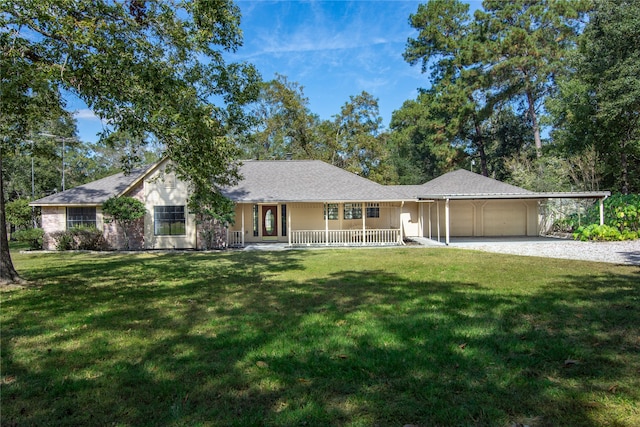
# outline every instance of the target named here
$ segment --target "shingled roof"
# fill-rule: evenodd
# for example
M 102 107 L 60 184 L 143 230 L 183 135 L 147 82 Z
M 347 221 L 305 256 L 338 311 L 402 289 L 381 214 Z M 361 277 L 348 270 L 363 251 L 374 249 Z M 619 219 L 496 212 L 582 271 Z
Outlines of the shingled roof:
M 236 186 L 222 190 L 224 195 L 236 202 L 314 202 L 387 201 L 402 200 L 398 193 L 389 188 L 332 165 L 316 160 L 256 161 L 249 160 L 243 162 L 240 168 L 240 173 L 243 178 Z
M 96 206 L 101 205 L 111 197 L 121 195 L 148 172 L 151 167 L 144 167 L 131 170 L 129 174 L 120 173 L 97 180 L 77 187 L 42 198 L 31 203 L 31 205 L 38 206 L 46 206 L 61 205 L 68 206 L 79 205 Z
M 455 196 L 459 197 L 464 196 L 484 197 L 491 196 L 516 196 L 533 195 L 537 193 L 462 169 L 459 169 L 445 174 L 426 183 L 416 188 L 413 186 L 412 190 L 417 192 L 416 195 L 421 198 L 433 198 L 443 196 Z
M 240 173 L 243 178 L 237 185 L 221 190 L 223 194 L 235 202 L 254 203 L 285 202 L 359 202 L 400 201 L 436 199 L 546 198 L 607 197 L 610 192 L 558 193 L 537 193 L 461 169 L 448 173 L 421 185 L 395 185 L 385 186 L 319 160 L 302 160 L 268 161 L 246 160 L 240 167 Z M 99 206 L 111 197 L 125 194 L 134 184 L 151 172 L 156 165 L 133 170 L 128 174 L 120 173 L 34 201 L 32 206 Z

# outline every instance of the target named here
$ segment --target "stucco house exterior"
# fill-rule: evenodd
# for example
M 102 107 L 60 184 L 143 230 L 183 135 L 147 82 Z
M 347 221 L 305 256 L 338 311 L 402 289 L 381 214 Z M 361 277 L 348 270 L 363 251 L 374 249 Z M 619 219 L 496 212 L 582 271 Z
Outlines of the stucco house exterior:
M 235 203 L 235 223 L 218 230 L 223 236 L 217 240 L 220 247 L 239 247 L 258 242 L 281 242 L 293 246 L 330 245 L 402 245 L 406 237 L 425 237 L 449 242 L 451 236 L 536 236 L 540 234 L 539 207 L 552 198 L 586 198 L 599 200 L 602 215 L 602 202 L 610 192 L 536 193 L 464 170 L 450 172 L 422 185 L 385 186 L 323 162 L 315 160 L 249 161 L 241 162 L 240 171 L 242 178 L 236 186 L 222 189 L 223 194 Z M 110 247 L 117 249 L 123 248 L 122 234 L 115 224 L 105 222 L 101 209 L 102 203 L 112 196 L 130 196 L 141 200 L 147 208 L 147 215 L 135 225 L 130 241 L 131 249 L 199 249 L 211 247 L 204 235 L 202 226 L 188 209 L 189 184 L 176 178 L 166 159 L 152 166 L 131 171 L 128 175 L 121 173 L 34 201 L 31 205 L 41 207 L 45 249 L 55 249 L 51 234 L 78 225 L 94 226 L 102 231 Z

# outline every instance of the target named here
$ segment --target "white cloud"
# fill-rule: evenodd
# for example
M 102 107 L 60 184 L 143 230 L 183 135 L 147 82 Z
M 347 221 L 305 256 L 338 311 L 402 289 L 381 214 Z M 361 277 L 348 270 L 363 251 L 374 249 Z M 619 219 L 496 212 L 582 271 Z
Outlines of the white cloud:
M 389 85 L 389 80 L 385 78 L 381 77 L 377 77 L 368 79 L 364 78 L 357 78 L 357 83 L 359 87 L 371 94 L 375 94 L 381 88 L 385 87 Z
M 74 111 L 73 116 L 78 120 L 89 120 L 102 121 L 95 113 L 94 111 L 88 108 L 83 108 L 85 109 L 81 109 Z

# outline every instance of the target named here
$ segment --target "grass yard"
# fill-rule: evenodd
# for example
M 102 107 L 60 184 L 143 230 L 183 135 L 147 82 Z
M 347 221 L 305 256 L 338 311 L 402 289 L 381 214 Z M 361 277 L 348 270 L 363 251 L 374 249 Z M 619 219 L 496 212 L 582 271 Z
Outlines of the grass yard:
M 520 423 L 532 426 L 640 426 L 640 271 L 638 267 L 499 255 L 446 248 L 398 248 L 265 252 L 102 254 L 74 253 L 14 254 L 14 262 L 31 287 L 1 291 L 1 426 L 59 425 L 172 426 L 395 426 L 412 425 L 509 426 Z

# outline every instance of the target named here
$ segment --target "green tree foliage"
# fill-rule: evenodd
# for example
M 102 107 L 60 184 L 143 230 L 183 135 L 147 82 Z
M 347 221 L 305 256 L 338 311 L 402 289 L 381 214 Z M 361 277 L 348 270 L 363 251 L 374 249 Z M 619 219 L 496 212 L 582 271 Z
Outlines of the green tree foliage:
M 289 81 L 286 76 L 277 74 L 275 79 L 262 84 L 259 98 L 251 112 L 256 124 L 251 134 L 243 143 L 243 151 L 251 158 L 260 159 L 309 158 L 318 158 L 318 141 L 314 132 L 319 120 L 317 116 L 311 113 L 308 106 L 309 101 L 304 95 L 302 86 L 295 82 Z
M 504 159 L 504 167 L 508 174 L 503 179 L 516 185 L 535 191 L 599 191 L 601 175 L 599 171 L 600 168 L 596 152 L 592 150 L 569 156 L 564 155 L 560 152 L 547 154 L 540 158 L 535 157 L 530 151 L 522 151 Z
M 540 108 L 548 95 L 554 93 L 556 86 L 555 76 L 563 70 L 563 61 L 576 45 L 576 38 L 581 28 L 581 19 L 590 2 L 540 1 L 515 0 L 510 2 L 486 0 L 472 17 L 469 13 L 469 5 L 458 0 L 430 0 L 410 16 L 410 23 L 418 32 L 417 36 L 408 40 L 404 54 L 404 59 L 412 65 L 421 64 L 423 72 L 430 72 L 430 87 L 417 99 L 426 111 L 421 114 L 422 137 L 416 142 L 430 148 L 447 144 L 461 151 L 463 155 L 458 161 L 468 164 L 471 158 L 478 160 L 481 174 L 507 178 L 508 172 L 504 166 L 505 158 L 519 156 L 519 151 L 532 144 L 538 157 L 542 156 L 542 145 Z M 405 129 L 401 116 L 408 116 L 397 112 L 397 120 L 392 120 L 392 130 Z M 403 108 L 416 109 L 415 104 L 408 103 Z M 434 164 L 426 155 L 422 163 Z M 529 128 L 518 137 L 516 131 L 525 131 L 521 124 Z M 428 152 L 437 155 L 433 149 Z M 526 115 L 527 120 L 519 119 Z
M 17 155 L 26 136 L 43 121 L 54 119 L 63 115 L 60 95 L 55 85 L 49 81 L 47 68 L 35 64 L 40 57 L 40 49 L 31 49 L 32 40 L 20 35 L 21 26 L 9 24 L 9 13 L 14 4 L 3 0 L 0 4 L 0 20 L 3 30 L 0 34 L 0 44 L 2 51 L 0 58 L 0 74 L 2 81 L 0 88 L 0 165 L 0 283 L 22 281 L 14 267 L 9 253 L 6 222 L 4 185 L 6 170 L 3 159 Z
M 253 66 L 245 63 L 227 63 L 222 53 L 235 51 L 241 45 L 240 11 L 230 0 L 178 0 L 158 2 L 136 1 L 117 2 L 98 0 L 33 2 L 29 0 L 1 0 L 0 11 L 2 57 L 0 67 L 3 77 L 1 126 L 3 141 L 0 153 L 12 150 L 47 112 L 59 111 L 52 117 L 60 117 L 62 91 L 69 92 L 80 98 L 100 117 L 110 123 L 110 129 L 102 137 L 108 138 L 110 132 L 126 131 L 132 141 L 154 141 L 164 146 L 164 154 L 171 158 L 180 177 L 192 183 L 193 193 L 189 203 L 196 212 L 202 206 L 219 207 L 222 197 L 211 189 L 212 183 L 226 185 L 237 181 L 237 169 L 232 165 L 238 150 L 227 135 L 243 133 L 248 128 L 243 106 L 257 98 L 259 75 Z M 16 279 L 4 238 L 2 242 L 2 281 Z
M 483 92 L 486 85 L 486 77 L 481 62 L 485 54 L 483 38 L 468 12 L 470 6 L 457 0 L 438 0 L 419 5 L 417 13 L 410 16 L 410 23 L 419 33 L 417 38 L 408 40 L 403 58 L 412 65 L 421 64 L 423 73 L 430 69 L 431 88 L 427 91 L 431 96 L 423 94 L 419 100 L 429 111 L 424 114 L 424 124 L 431 129 L 424 136 L 434 139 L 428 145 L 437 146 L 449 143 L 480 159 L 480 169 L 484 176 L 488 175 L 486 151 L 485 150 L 486 138 L 483 132 L 482 124 L 491 111 Z
M 539 158 L 532 156 L 525 152 L 521 152 L 505 161 L 505 166 L 509 173 L 509 182 L 532 191 L 570 191 L 573 189 L 568 178 L 571 166 L 567 160 L 558 156 L 547 155 Z
M 6 203 L 5 210 L 6 208 L 6 218 L 7 222 L 17 228 L 28 228 L 32 222 L 32 209 L 29 205 L 29 199 L 16 199 L 16 200 Z
M 45 120 L 29 130 L 24 137 L 14 139 L 13 150 L 4 154 L 3 182 L 6 200 L 21 198 L 36 199 L 58 191 L 62 191 L 63 171 L 64 162 L 64 173 L 65 188 L 70 188 L 88 182 L 91 178 L 83 168 L 83 159 L 90 155 L 85 148 L 76 137 L 76 123 L 70 113 L 62 110 L 60 118 Z
M 339 114 L 335 116 L 334 125 L 335 139 L 331 147 L 331 160 L 332 164 L 377 182 L 387 182 L 392 179 L 392 169 L 387 161 L 389 152 L 386 141 L 386 136 L 382 131 L 382 119 L 379 114 L 378 100 L 364 90 L 360 95 L 350 96 L 350 100 L 343 105 Z
M 484 0 L 483 9 L 476 12 L 477 31 L 481 31 L 484 43 L 485 53 L 482 63 L 490 78 L 491 97 L 497 102 L 511 103 L 523 97 L 533 131 L 537 157 L 542 157 L 542 144 L 539 115 L 538 110 L 546 96 L 553 92 L 555 88 L 554 76 L 562 70 L 568 52 L 574 48 L 581 26 L 581 18 L 588 9 L 590 1 L 520 0 L 505 1 L 499 0 Z
M 102 211 L 105 215 L 105 222 L 115 222 L 123 232 L 125 244 L 125 248 L 129 249 L 130 245 L 129 238 L 130 229 L 135 222 L 143 218 L 147 212 L 144 203 L 137 199 L 126 196 L 112 197 L 105 201 L 102 207 Z
M 563 147 L 567 153 L 572 154 L 595 150 L 604 166 L 603 175 L 603 185 L 626 194 L 640 191 L 640 77 L 640 4 L 636 1 L 622 1 L 603 0 L 594 3 L 594 9 L 581 37 L 578 55 L 572 59 L 570 73 L 563 79 L 559 95 L 547 105 L 553 113 L 556 127 L 553 136 Z
M 484 132 L 487 136 L 488 143 L 486 149 L 488 164 L 488 170 L 493 178 L 504 181 L 511 180 L 511 175 L 507 163 L 522 157 L 531 157 L 531 149 L 534 145 L 534 135 L 526 116 L 516 114 L 511 108 L 502 108 L 488 119 L 484 124 Z
M 609 225 L 618 228 L 621 232 L 630 231 L 640 232 L 640 195 L 636 194 L 628 195 L 617 194 L 612 196 L 605 200 L 604 206 L 605 222 Z
M 90 155 L 86 166 L 88 170 L 93 170 L 93 175 L 107 176 L 122 170 L 129 171 L 136 168 L 153 164 L 162 159 L 164 146 L 156 141 L 147 141 L 124 130 L 112 133 L 101 143 L 87 144 L 87 149 Z
M 109 138 L 108 144 L 98 143 L 82 143 L 75 136 L 75 125 L 67 132 L 52 129 L 49 123 L 44 123 L 39 131 L 17 145 L 13 153 L 4 156 L 4 181 L 5 197 L 7 201 L 23 198 L 34 200 L 62 190 L 62 138 L 64 138 L 64 154 L 65 188 L 70 188 L 120 172 L 124 168 L 129 169 L 139 166 L 152 164 L 160 160 L 160 154 L 153 150 L 151 145 L 134 145 L 127 142 L 119 142 L 117 138 Z M 62 137 L 58 135 L 71 135 Z
M 435 94 L 431 92 L 424 92 L 415 100 L 406 101 L 400 109 L 394 112 L 390 124 L 393 152 L 393 161 L 399 177 L 399 182 L 403 184 L 421 184 L 451 170 L 461 163 L 465 155 L 460 145 L 455 144 L 456 137 L 450 133 L 447 125 L 448 117 L 439 109 L 438 100 Z

